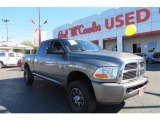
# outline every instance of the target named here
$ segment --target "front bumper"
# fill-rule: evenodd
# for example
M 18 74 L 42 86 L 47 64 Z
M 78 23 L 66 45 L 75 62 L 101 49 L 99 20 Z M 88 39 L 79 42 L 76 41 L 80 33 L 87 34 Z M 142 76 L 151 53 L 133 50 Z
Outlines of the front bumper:
M 139 89 L 143 87 L 144 88 L 145 88 L 147 83 L 148 83 L 148 78 L 146 77 L 142 77 L 134 81 L 132 81 L 128 83 L 121 84 L 115 83 L 102 83 L 92 82 L 92 84 L 95 94 L 97 101 L 97 102 L 101 103 L 105 103 L 114 104 L 119 103 L 126 99 L 136 95 L 139 93 Z
M 152 62 L 160 62 L 160 59 L 152 59 Z

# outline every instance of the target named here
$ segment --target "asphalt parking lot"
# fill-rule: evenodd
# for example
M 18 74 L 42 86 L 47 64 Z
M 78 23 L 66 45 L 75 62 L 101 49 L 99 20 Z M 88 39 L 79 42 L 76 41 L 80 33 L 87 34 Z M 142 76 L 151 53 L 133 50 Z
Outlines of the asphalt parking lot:
M 33 85 L 31 86 L 26 86 L 23 81 L 23 71 L 20 70 L 20 68 L 2 68 L 4 69 L 0 69 L 0 113 L 70 113 L 72 112 L 67 102 L 66 94 L 66 90 L 63 88 L 51 82 L 43 80 L 36 79 Z M 147 70 L 146 75 L 149 79 L 149 83 L 146 89 L 145 90 L 145 94 L 142 95 L 144 96 L 136 96 L 126 100 L 120 104 L 116 105 L 99 105 L 96 110 L 96 113 L 160 113 L 160 64 L 147 64 Z

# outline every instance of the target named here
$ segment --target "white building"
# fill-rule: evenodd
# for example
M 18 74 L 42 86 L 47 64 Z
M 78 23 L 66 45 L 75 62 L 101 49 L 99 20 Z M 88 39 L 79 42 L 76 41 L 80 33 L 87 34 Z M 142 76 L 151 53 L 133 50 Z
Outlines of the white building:
M 102 13 L 89 16 L 85 18 L 75 21 L 71 24 L 66 24 L 58 27 L 53 30 L 53 38 L 62 38 L 81 39 L 91 41 L 97 44 L 103 48 L 109 50 L 114 50 L 133 53 L 145 53 L 149 55 L 153 54 L 153 52 L 158 51 L 160 51 L 160 8 L 153 7 L 149 8 L 142 8 L 128 7 L 124 7 L 122 8 L 113 8 L 102 12 Z M 134 24 L 137 28 L 137 33 L 131 37 L 127 37 L 125 34 L 125 29 L 128 24 Z
M 32 47 L 19 44 L 15 43 L 11 41 L 1 41 L 0 44 L 0 51 L 16 51 L 14 52 L 21 51 L 23 53 L 27 53 L 25 52 L 29 53 L 32 53 L 33 48 Z

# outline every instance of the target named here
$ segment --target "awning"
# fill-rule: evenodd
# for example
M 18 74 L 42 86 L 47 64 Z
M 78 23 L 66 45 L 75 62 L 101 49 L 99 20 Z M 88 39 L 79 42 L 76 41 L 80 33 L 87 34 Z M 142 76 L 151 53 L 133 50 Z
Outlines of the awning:
M 22 49 L 29 50 L 33 50 L 33 48 L 32 47 L 19 44 L 15 43 L 11 41 L 3 41 L 1 42 L 0 43 L 0 49 Z

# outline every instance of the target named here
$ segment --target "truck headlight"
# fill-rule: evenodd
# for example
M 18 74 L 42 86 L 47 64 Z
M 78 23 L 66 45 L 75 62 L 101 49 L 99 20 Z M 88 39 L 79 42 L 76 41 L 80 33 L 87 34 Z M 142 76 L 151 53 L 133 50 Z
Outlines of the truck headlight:
M 100 68 L 99 68 L 94 72 L 93 77 L 99 79 L 115 79 L 116 78 L 118 73 L 119 67 L 102 67 Z

